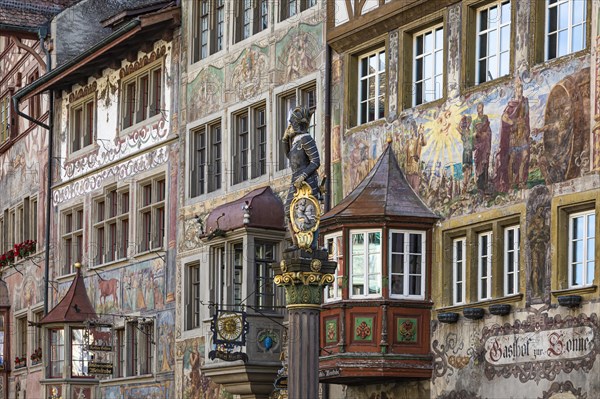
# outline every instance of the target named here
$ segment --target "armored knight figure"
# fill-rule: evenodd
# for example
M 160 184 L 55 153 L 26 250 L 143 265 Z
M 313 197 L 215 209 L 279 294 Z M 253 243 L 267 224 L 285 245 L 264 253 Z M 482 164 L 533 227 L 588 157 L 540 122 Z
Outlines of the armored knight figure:
M 315 198 L 319 198 L 319 189 L 317 169 L 320 167 L 320 160 L 319 155 L 315 141 L 308 131 L 312 113 L 308 108 L 302 107 L 296 107 L 292 112 L 289 121 L 289 126 L 285 131 L 282 140 L 292 171 L 292 179 L 285 205 L 285 211 L 288 218 L 290 214 L 290 205 L 294 197 L 296 190 L 301 187 L 304 181 L 310 186 L 312 194 Z M 288 221 L 295 247 L 297 247 L 297 242 L 292 228 L 291 221 Z M 315 235 L 311 248 L 316 248 L 317 235 Z

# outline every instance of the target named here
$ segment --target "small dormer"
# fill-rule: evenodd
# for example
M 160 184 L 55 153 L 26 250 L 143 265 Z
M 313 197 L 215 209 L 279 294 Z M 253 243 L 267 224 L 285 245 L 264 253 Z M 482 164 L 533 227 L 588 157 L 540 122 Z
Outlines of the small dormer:
M 429 352 L 429 323 L 431 306 L 431 269 L 432 229 L 438 218 L 412 189 L 388 145 L 369 174 L 344 200 L 324 215 L 321 221 L 321 233 L 332 260 L 338 263 L 334 284 L 326 289 L 321 315 L 321 355 L 320 359 L 321 381 L 331 383 L 368 383 L 391 378 L 427 378 L 431 376 L 432 362 Z M 371 362 L 356 362 L 366 356 L 380 360 Z

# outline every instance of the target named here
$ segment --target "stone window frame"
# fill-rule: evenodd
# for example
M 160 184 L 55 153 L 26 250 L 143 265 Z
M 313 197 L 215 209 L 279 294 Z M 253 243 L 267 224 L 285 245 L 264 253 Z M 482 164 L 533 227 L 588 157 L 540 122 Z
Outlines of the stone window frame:
M 463 14 L 462 25 L 461 45 L 463 54 L 461 68 L 461 85 L 463 90 L 475 89 L 492 85 L 497 85 L 498 83 L 510 80 L 514 72 L 515 48 L 514 43 L 516 39 L 516 11 L 517 5 L 515 0 L 510 0 L 511 9 L 510 24 L 509 73 L 508 74 L 478 83 L 476 78 L 477 62 L 476 58 L 478 42 L 477 39 L 478 34 L 477 29 L 478 11 L 485 7 L 488 7 L 494 4 L 501 4 L 507 0 L 465 0 L 462 5 L 462 10 Z
M 78 154 L 88 149 L 95 144 L 97 136 L 97 98 L 95 92 L 76 101 L 69 105 L 69 136 L 67 146 L 68 150 L 68 154 Z M 81 113 L 79 126 L 76 125 L 77 115 L 80 111 Z
M 226 27 L 227 21 L 225 17 L 229 11 L 228 8 L 228 1 L 224 0 L 196 0 L 191 2 L 191 18 L 190 25 L 192 28 L 190 32 L 190 63 L 193 64 L 206 59 L 211 56 L 225 49 L 226 31 Z M 202 24 L 206 20 L 206 46 L 207 53 L 203 56 L 202 51 L 203 30 Z M 205 9 L 202 8 L 205 4 Z
M 136 242 L 139 246 L 136 253 L 140 254 L 155 251 L 160 251 L 164 249 L 167 235 L 167 222 L 166 218 L 167 210 L 167 178 L 165 173 L 160 173 L 137 183 L 137 204 L 136 213 L 138 217 L 137 224 L 137 230 L 139 233 Z M 150 214 L 150 220 L 146 224 L 144 217 L 145 214 Z M 159 217 L 162 211 L 162 222 L 157 225 L 156 221 L 160 222 Z M 162 226 L 162 237 L 159 236 L 160 232 L 155 230 L 161 230 Z M 145 191 L 146 187 L 150 187 L 150 191 Z M 146 201 L 146 196 L 149 192 L 150 196 Z M 164 192 L 160 192 L 161 184 Z
M 190 167 L 189 194 L 190 198 L 195 198 L 210 193 L 221 190 L 223 186 L 223 178 L 224 172 L 223 168 L 224 146 L 224 131 L 221 118 L 217 118 L 190 129 Z M 204 156 L 205 162 L 202 163 L 202 169 L 198 163 L 198 138 L 204 135 Z
M 591 34 L 592 28 L 591 24 L 592 8 L 592 1 L 586 1 L 586 22 L 585 45 L 582 50 L 570 53 L 550 59 L 548 59 L 546 51 L 546 38 L 547 40 L 546 25 L 547 1 L 535 1 L 531 7 L 530 24 L 530 31 L 533 35 L 533 51 L 530 52 L 531 61 L 532 65 L 539 63 L 550 62 L 572 56 L 576 56 L 587 53 L 591 47 L 592 39 Z
M 269 158 L 270 151 L 269 144 L 269 128 L 270 116 L 268 110 L 270 105 L 265 99 L 249 105 L 245 106 L 234 111 L 230 115 L 230 142 L 230 147 L 231 151 L 230 156 L 231 172 L 231 186 L 237 185 L 270 174 L 270 166 L 272 162 Z M 258 148 L 264 144 L 264 159 L 259 155 Z M 246 131 L 243 131 L 241 122 L 244 117 L 246 121 Z M 261 140 L 260 129 L 264 129 L 264 143 Z M 261 125 L 259 114 L 264 112 L 264 120 Z M 245 164 L 241 163 L 238 159 L 245 157 L 247 158 Z M 244 142 L 242 136 L 246 136 Z M 244 149 L 243 143 L 247 144 Z
M 120 115 L 119 122 L 121 126 L 121 131 L 132 129 L 141 124 L 146 123 L 156 117 L 162 116 L 163 105 L 165 92 L 165 83 L 163 75 L 165 75 L 165 67 L 163 57 L 149 64 L 132 74 L 121 80 L 120 85 Z M 140 103 L 141 93 L 144 86 L 142 82 L 147 79 L 148 96 L 146 105 Z
M 550 225 L 552 253 L 552 264 L 557 266 L 552 268 L 551 284 L 552 296 L 556 298 L 561 295 L 581 295 L 586 299 L 595 298 L 600 277 L 600 267 L 597 267 L 600 256 L 600 240 L 595 239 L 595 265 L 593 284 L 580 287 L 569 287 L 568 261 L 569 251 L 568 245 L 569 233 L 569 219 L 572 214 L 594 210 L 596 218 L 595 238 L 599 237 L 600 229 L 599 217 L 600 213 L 600 196 L 597 189 L 582 192 L 557 195 L 552 198 Z
M 125 373 L 124 378 L 130 378 L 154 375 L 156 368 L 156 355 L 157 347 L 156 342 L 157 332 L 156 330 L 157 326 L 153 318 L 146 318 L 137 316 L 132 320 L 125 322 L 125 352 L 126 356 L 125 363 Z
M 258 33 L 269 29 L 270 21 L 270 2 L 267 0 L 238 0 L 236 5 L 234 6 L 235 26 L 234 44 L 238 43 L 247 39 Z M 266 20 L 266 26 L 260 24 Z M 245 32 L 245 27 L 248 27 L 249 31 Z M 266 9 L 266 15 L 263 13 Z
M 69 275 L 75 272 L 72 264 L 83 261 L 84 254 L 85 218 L 85 206 L 81 203 L 63 210 L 60 217 L 61 227 L 61 233 L 60 237 L 62 252 L 65 256 L 61 262 L 59 274 L 63 276 Z
M 307 10 L 317 5 L 318 0 L 279 0 L 279 22 L 283 21 L 298 15 Z M 293 13 L 291 12 L 293 7 Z
M 505 291 L 504 246 L 505 229 L 517 226 L 522 230 L 525 221 L 524 212 L 524 207 L 519 205 L 511 207 L 500 214 L 495 210 L 476 216 L 472 215 L 446 223 L 446 227 L 441 231 L 442 244 L 442 272 L 441 277 L 443 286 L 449 286 L 448 290 L 442 293 L 440 304 L 445 308 L 459 308 L 482 304 L 501 302 L 519 302 L 523 297 L 525 284 L 524 261 L 525 251 L 519 251 L 519 292 L 507 295 Z M 478 262 L 479 244 L 479 234 L 492 232 L 491 249 L 491 268 L 490 295 L 484 299 L 479 296 L 479 266 Z M 463 302 L 455 304 L 454 265 L 453 253 L 454 249 L 454 242 L 461 239 L 465 239 L 465 246 L 464 261 L 465 265 Z M 523 248 L 524 238 L 521 233 L 520 238 L 520 248 Z
M 389 74 L 389 36 L 386 34 L 368 41 L 354 48 L 345 54 L 344 65 L 344 86 L 348 90 L 344 90 L 345 118 L 345 123 L 347 128 L 352 128 L 360 126 L 364 126 L 381 120 L 376 118 L 375 121 L 361 124 L 359 121 L 358 97 L 359 73 L 359 59 L 363 56 L 372 52 L 383 49 L 386 59 L 386 79 Z M 388 93 L 387 89 L 384 98 L 384 120 L 388 114 Z
M 427 29 L 441 24 L 445 36 L 448 32 L 447 19 L 447 9 L 442 9 L 414 21 L 401 27 L 399 31 L 399 49 L 398 53 L 403 55 L 398 61 L 398 89 L 399 109 L 402 110 L 417 107 L 426 107 L 439 105 L 445 101 L 447 96 L 447 86 L 448 78 L 447 74 L 448 46 L 445 45 L 443 51 L 443 72 L 442 77 L 443 81 L 441 97 L 437 99 L 417 105 L 413 105 L 413 95 L 414 89 L 413 85 L 414 41 L 414 35 L 422 32 Z
M 132 200 L 131 191 L 129 185 L 119 187 L 116 185 L 110 185 L 103 188 L 103 194 L 93 199 L 93 210 L 92 214 L 93 220 L 92 224 L 95 253 L 91 254 L 94 258 L 93 266 L 95 267 L 127 259 L 129 252 L 130 234 L 131 230 L 132 210 L 131 204 Z M 111 245 L 110 241 L 112 224 L 114 227 L 115 248 L 112 257 L 105 258 L 104 255 L 108 253 L 107 250 Z M 102 238 L 98 237 L 101 229 L 103 234 Z M 126 202 L 123 201 L 126 196 Z

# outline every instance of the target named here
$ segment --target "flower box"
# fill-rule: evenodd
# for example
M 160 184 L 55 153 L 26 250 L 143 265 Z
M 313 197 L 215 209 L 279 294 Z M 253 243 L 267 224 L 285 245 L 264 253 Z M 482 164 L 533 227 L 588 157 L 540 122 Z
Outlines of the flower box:
M 464 307 L 463 312 L 464 317 L 473 320 L 478 320 L 484 317 L 485 312 L 483 308 L 465 308 Z
M 509 314 L 511 310 L 511 305 L 509 304 L 495 304 L 489 306 L 489 313 L 493 315 L 504 316 Z
M 440 322 L 445 323 L 455 323 L 458 321 L 459 315 L 458 313 L 452 312 L 445 312 L 443 313 L 439 313 L 437 317 Z
M 580 306 L 582 299 L 583 298 L 579 295 L 565 295 L 557 297 L 560 306 L 571 308 L 575 308 Z

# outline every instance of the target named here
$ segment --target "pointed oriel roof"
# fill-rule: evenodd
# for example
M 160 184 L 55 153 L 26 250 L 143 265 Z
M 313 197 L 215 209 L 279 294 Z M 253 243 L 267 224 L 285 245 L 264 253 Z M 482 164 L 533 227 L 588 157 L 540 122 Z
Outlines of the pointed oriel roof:
M 409 184 L 404 174 L 400 168 L 389 143 L 370 172 L 353 191 L 336 206 L 321 218 L 325 225 L 328 219 L 367 219 L 380 218 L 407 218 L 411 220 L 420 219 L 425 222 L 433 222 L 440 217 L 431 211 Z
M 96 318 L 95 310 L 88 297 L 87 294 L 83 277 L 81 274 L 81 264 L 75 263 L 76 275 L 68 291 L 59 303 L 45 316 L 40 320 L 40 324 L 63 323 L 81 323 L 87 320 Z

